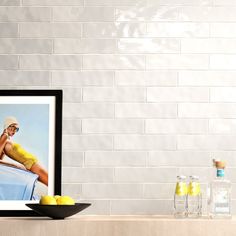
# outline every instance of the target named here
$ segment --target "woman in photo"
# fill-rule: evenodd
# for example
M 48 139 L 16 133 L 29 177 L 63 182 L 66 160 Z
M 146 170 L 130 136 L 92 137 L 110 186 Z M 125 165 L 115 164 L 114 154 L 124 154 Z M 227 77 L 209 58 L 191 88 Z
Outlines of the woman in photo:
M 19 131 L 19 123 L 16 119 L 15 117 L 7 117 L 5 120 L 4 125 L 4 129 L 2 134 L 0 138 L 0 163 L 19 168 L 26 169 L 38 175 L 39 177 L 39 181 L 48 186 L 48 174 L 46 170 L 39 164 L 37 158 L 32 154 L 23 149 L 19 144 L 12 142 L 12 138 L 15 134 L 15 133 Z M 21 164 L 22 165 L 17 165 L 3 161 L 4 155 L 5 155 L 17 162 Z

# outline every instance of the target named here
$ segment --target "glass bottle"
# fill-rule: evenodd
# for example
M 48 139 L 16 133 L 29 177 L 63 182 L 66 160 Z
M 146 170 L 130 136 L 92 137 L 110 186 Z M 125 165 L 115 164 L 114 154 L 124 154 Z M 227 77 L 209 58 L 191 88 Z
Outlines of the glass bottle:
M 190 176 L 190 181 L 188 186 L 187 203 L 187 209 L 188 217 L 192 218 L 196 218 L 201 216 L 202 214 L 202 196 L 200 187 L 199 178 L 198 176 Z
M 213 160 L 214 165 L 216 168 L 216 177 L 210 184 L 209 189 L 208 210 L 209 216 L 212 218 L 231 218 L 231 182 L 225 178 L 225 166 L 226 166 L 224 161 L 217 160 Z
M 185 218 L 187 215 L 187 191 L 186 176 L 180 175 L 182 176 L 177 176 L 177 180 L 174 197 L 174 216 L 177 218 Z

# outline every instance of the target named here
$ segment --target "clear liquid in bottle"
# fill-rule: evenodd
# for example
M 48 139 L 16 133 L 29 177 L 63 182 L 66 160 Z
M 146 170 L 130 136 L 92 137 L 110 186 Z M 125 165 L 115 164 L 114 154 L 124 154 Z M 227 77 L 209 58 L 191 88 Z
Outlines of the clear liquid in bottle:
M 210 218 L 231 218 L 231 183 L 229 180 L 225 179 L 225 171 L 224 173 L 225 166 L 225 162 L 221 161 L 215 161 L 214 159 L 216 170 L 217 168 L 216 177 L 210 184 L 209 189 L 208 210 L 208 211 Z
M 199 177 L 197 176 L 190 176 L 190 181 L 188 186 L 187 205 L 188 217 L 193 218 L 197 218 L 201 216 L 202 214 L 202 196 L 199 181 Z
M 186 176 L 177 176 L 177 180 L 174 197 L 174 216 L 177 218 L 183 218 L 187 217 L 187 191 Z

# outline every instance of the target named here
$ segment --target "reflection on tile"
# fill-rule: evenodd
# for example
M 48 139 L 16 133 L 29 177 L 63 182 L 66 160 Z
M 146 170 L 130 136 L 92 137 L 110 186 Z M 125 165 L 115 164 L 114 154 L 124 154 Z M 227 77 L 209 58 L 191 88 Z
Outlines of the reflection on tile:
M 178 5 L 195 6 L 205 6 L 212 5 L 212 4 L 214 0 L 157 0 L 159 1 L 155 0 L 147 0 L 147 3 L 150 4 L 157 3 L 161 5 L 171 5 L 169 6 Z M 221 1 L 223 0 L 218 0 Z M 229 0 L 227 0 L 229 1 L 231 1 Z M 232 1 L 234 0 L 231 0 Z
M 180 44 L 179 40 L 173 39 L 152 39 L 146 38 L 144 39 L 119 39 L 118 42 L 118 52 L 123 53 L 176 53 L 180 52 Z
M 147 64 L 147 68 L 150 69 L 207 69 L 209 65 L 209 56 L 205 54 L 162 54 L 158 55 L 148 55 L 146 56 Z
M 155 23 L 151 22 L 153 23 L 147 23 L 147 36 L 152 37 L 203 37 L 209 37 L 209 24 L 207 23 L 179 22 L 163 22 Z
M 179 8 L 177 7 L 164 7 L 160 6 L 156 7 L 151 6 L 145 7 L 117 7 L 116 10 L 116 20 L 119 21 L 169 21 L 173 21 L 178 19 L 179 15 Z
M 74 21 L 83 22 L 90 21 L 88 22 L 98 21 L 102 21 L 100 22 L 107 21 L 113 21 L 114 19 L 114 9 L 109 7 L 60 7 L 54 7 L 53 10 L 53 20 L 56 21 L 63 21 L 67 22 Z
M 146 23 L 134 23 L 132 22 L 128 23 L 124 22 L 120 22 L 110 23 L 111 22 L 103 23 L 96 23 L 92 22 L 90 23 L 84 23 L 83 26 L 83 37 L 90 38 L 106 38 L 127 37 L 144 37 L 146 34 Z
M 235 16 L 236 7 L 182 7 L 180 8 L 180 12 L 179 19 L 182 21 L 196 21 L 217 22 L 221 22 L 219 21 L 226 22 L 231 22 L 236 20 L 236 14 Z
M 87 55 L 83 56 L 83 69 L 104 69 L 108 70 L 121 69 L 144 69 L 145 67 L 145 58 L 144 56 L 134 55 L 126 55 L 122 56 L 118 55 Z

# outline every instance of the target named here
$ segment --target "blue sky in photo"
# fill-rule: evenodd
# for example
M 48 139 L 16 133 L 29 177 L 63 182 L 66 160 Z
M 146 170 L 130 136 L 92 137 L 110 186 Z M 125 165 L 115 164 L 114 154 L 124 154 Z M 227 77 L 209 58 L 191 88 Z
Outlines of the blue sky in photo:
M 14 116 L 18 120 L 19 124 L 19 132 L 13 136 L 12 141 L 18 143 L 27 151 L 31 153 L 36 156 L 40 163 L 48 170 L 48 161 L 49 139 L 49 104 L 0 104 L 0 126 L 1 134 L 3 131 L 4 121 L 6 117 L 10 116 Z

